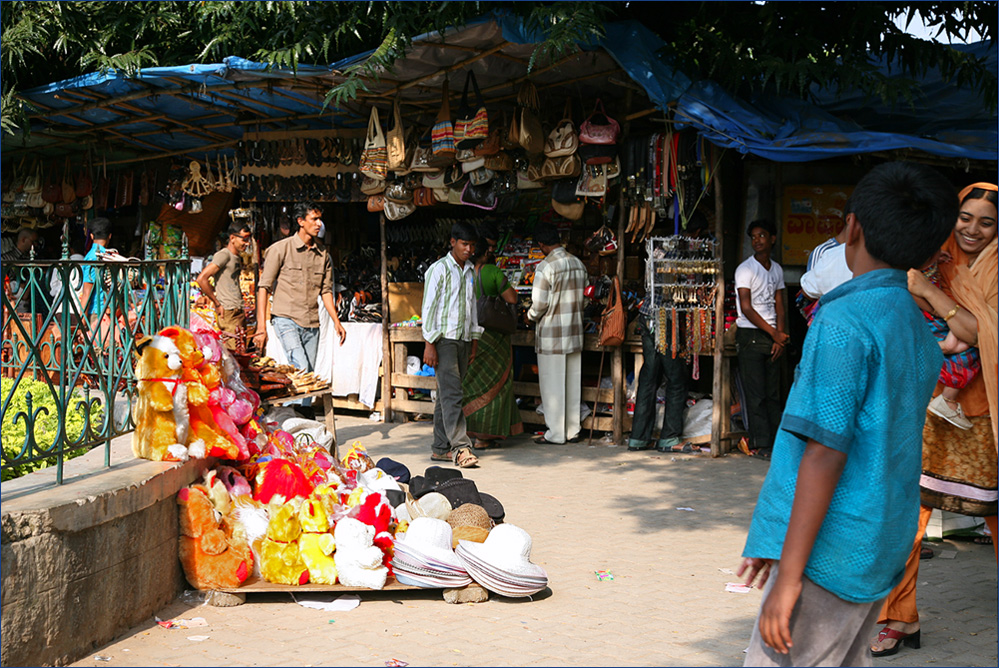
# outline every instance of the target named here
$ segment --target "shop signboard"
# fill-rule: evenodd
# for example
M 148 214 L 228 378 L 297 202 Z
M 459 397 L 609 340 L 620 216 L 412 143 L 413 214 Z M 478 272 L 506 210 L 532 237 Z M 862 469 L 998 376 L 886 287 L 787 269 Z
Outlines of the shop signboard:
M 844 224 L 843 212 L 846 202 L 853 190 L 853 186 L 839 185 L 788 185 L 783 189 L 781 239 L 782 250 L 781 263 L 785 266 L 806 265 L 809 252 L 824 241 L 838 234 Z

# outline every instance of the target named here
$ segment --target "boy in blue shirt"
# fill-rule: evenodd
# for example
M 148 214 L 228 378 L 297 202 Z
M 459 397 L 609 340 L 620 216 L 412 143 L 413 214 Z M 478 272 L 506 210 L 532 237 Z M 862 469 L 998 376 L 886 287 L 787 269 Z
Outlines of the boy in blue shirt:
M 739 573 L 748 571 L 747 584 L 758 577 L 765 586 L 761 608 L 746 657 L 746 666 L 871 665 L 867 636 L 885 596 L 901 578 L 917 524 L 923 423 L 942 360 L 939 346 L 925 328 L 920 311 L 908 293 L 906 270 L 924 264 L 951 232 L 958 213 L 954 187 L 933 169 L 913 163 L 896 162 L 876 166 L 858 184 L 852 196 L 853 210 L 846 218 L 846 258 L 855 278 L 826 294 L 809 332 L 782 419 L 770 467 L 755 509 Z

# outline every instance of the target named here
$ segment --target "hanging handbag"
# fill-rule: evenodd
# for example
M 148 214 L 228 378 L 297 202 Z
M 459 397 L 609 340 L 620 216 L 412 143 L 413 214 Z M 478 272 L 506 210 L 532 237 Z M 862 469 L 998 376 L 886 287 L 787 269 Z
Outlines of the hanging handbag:
M 464 205 L 471 206 L 486 210 L 491 210 L 495 209 L 498 203 L 498 197 L 495 190 L 489 182 L 479 186 L 475 186 L 469 181 L 461 192 L 460 199 L 460 203 Z
M 62 202 L 71 203 L 76 200 L 75 185 L 73 182 L 72 169 L 69 156 L 67 155 L 65 162 L 62 184 Z
M 393 182 L 386 187 L 384 193 L 386 200 L 394 203 L 401 204 L 412 202 L 413 198 L 413 192 L 407 188 L 403 183 L 397 182 Z
M 454 130 L 451 119 L 449 96 L 449 81 L 445 78 L 442 89 L 442 104 L 432 130 L 432 153 L 437 162 L 452 160 L 455 152 Z M 442 164 L 450 164 L 450 161 Z
M 583 163 L 589 165 L 593 165 L 608 164 L 614 161 L 618 152 L 617 144 L 581 144 L 578 149 L 577 154 Z
M 513 305 L 509 304 L 501 296 L 488 296 L 484 295 L 476 299 L 477 316 L 478 324 L 486 329 L 504 334 L 514 334 L 517 329 L 517 320 Z M 480 292 L 482 291 L 480 272 L 475 272 Z
M 360 189 L 361 193 L 368 195 L 374 195 L 383 192 L 386 188 L 386 180 L 373 178 L 369 176 L 365 176 L 361 184 Z
M 579 142 L 571 116 L 571 99 L 567 99 L 562 119 L 549 134 L 544 147 L 544 154 L 548 157 L 553 158 L 571 155 L 576 152 Z
M 556 180 L 552 183 L 552 199 L 561 203 L 574 203 L 581 200 L 576 193 L 577 179 L 573 178 L 567 178 Z
M 494 155 L 487 156 L 484 161 L 484 167 L 493 171 L 510 171 L 514 170 L 515 166 L 514 160 L 510 154 L 504 151 L 500 151 Z
M 107 176 L 106 169 L 106 158 L 105 156 L 103 164 L 101 177 L 98 179 L 97 190 L 97 195 L 94 203 L 96 208 L 102 210 L 107 208 L 108 200 L 109 196 L 110 182 Z
M 529 161 L 526 174 L 528 179 L 531 181 L 543 181 L 542 172 L 543 167 L 546 160 L 542 154 L 538 154 L 531 157 Z
M 21 191 L 28 194 L 40 194 L 43 188 L 42 175 L 41 160 L 35 159 L 31 170 L 28 175 L 24 180 Z
M 516 175 L 516 185 L 518 190 L 526 190 L 543 188 L 545 183 L 532 180 L 529 175 L 529 170 L 526 165 L 522 168 L 517 170 Z
M 494 178 L 495 174 L 492 170 L 483 167 L 469 172 L 469 177 L 470 183 L 474 186 L 479 186 L 488 183 Z
M 593 111 L 590 115 L 580 126 L 579 139 L 580 143 L 589 144 L 616 144 L 620 133 L 620 127 L 616 120 L 609 117 L 606 113 L 602 100 L 598 98 Z M 599 112 L 605 119 L 606 123 L 596 123 L 592 120 Z
M 599 335 L 599 346 L 619 346 L 623 344 L 625 337 L 625 331 L 627 323 L 627 318 L 622 301 L 620 282 L 616 275 L 612 280 L 612 289 L 608 297 L 607 304 L 601 315 Z
M 391 122 L 386 137 L 388 170 L 395 171 L 404 169 L 409 165 L 406 161 L 406 136 L 403 126 L 398 95 L 393 102 Z
M 491 130 L 486 140 L 482 142 L 472 150 L 476 156 L 481 156 L 486 157 L 495 155 L 499 153 L 501 149 L 501 136 L 502 132 L 501 128 L 497 127 Z
M 57 182 L 55 178 L 56 171 L 55 163 L 50 168 L 44 185 L 42 191 L 42 197 L 45 202 L 54 204 L 62 201 L 62 189 L 61 184 Z
M 60 202 L 60 203 L 55 204 L 54 212 L 56 216 L 63 218 L 69 218 L 75 216 L 77 212 L 77 208 L 75 203 Z
M 426 187 L 420 187 L 413 191 L 413 202 L 417 207 L 426 206 L 431 206 L 437 203 L 433 189 Z
M 489 136 L 488 114 L 473 71 L 467 73 L 460 106 L 454 126 L 454 136 L 456 149 L 474 148 Z M 476 99 L 476 106 L 473 110 L 469 105 L 468 94 L 469 82 L 473 86 Z
M 518 130 L 518 143 L 531 155 L 543 152 L 545 139 L 541 123 L 537 115 L 540 105 L 536 87 L 529 81 L 524 81 L 518 94 L 519 117 Z
M 90 173 L 91 171 L 89 156 L 81 165 L 81 167 L 76 177 L 75 188 L 75 193 L 77 198 L 83 198 L 92 195 L 93 186 Z
M 540 178 L 544 179 L 577 178 L 581 172 L 582 163 L 578 155 L 573 154 L 571 155 L 555 158 L 546 158 L 542 166 Z
M 384 213 L 387 219 L 395 221 L 404 218 L 413 213 L 416 209 L 415 204 L 411 201 L 403 203 L 396 202 L 386 199 L 384 205 Z
M 376 179 L 383 179 L 387 176 L 388 164 L 386 143 L 379 119 L 378 108 L 373 106 L 370 113 L 364 149 L 362 153 L 359 168 L 361 173 Z
M 606 194 L 607 186 L 607 179 L 604 165 L 588 166 L 584 167 L 577 183 L 576 194 L 585 197 L 601 197 Z
M 21 162 L 14 168 L 14 176 L 9 185 L 9 189 L 4 191 L 2 201 L 6 203 L 13 203 L 17 194 L 23 191 L 23 187 L 25 179 L 24 167 L 26 158 L 22 158 Z
M 35 192 L 27 194 L 26 201 L 26 206 L 33 208 L 40 208 L 44 207 L 46 203 L 42 196 L 42 192 Z
M 445 187 L 444 170 L 435 170 L 437 171 L 425 173 L 422 179 L 422 186 L 429 188 L 440 188 Z
M 367 210 L 370 212 L 379 212 L 384 210 L 385 203 L 385 199 L 383 195 L 372 195 L 367 198 Z

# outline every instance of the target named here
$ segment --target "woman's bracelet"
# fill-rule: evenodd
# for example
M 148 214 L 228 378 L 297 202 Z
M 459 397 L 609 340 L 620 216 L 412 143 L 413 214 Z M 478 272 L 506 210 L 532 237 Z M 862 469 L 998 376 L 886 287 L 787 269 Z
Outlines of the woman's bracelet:
M 955 303 L 955 305 L 947 314 L 943 316 L 945 322 L 949 321 L 961 308 L 960 304 Z

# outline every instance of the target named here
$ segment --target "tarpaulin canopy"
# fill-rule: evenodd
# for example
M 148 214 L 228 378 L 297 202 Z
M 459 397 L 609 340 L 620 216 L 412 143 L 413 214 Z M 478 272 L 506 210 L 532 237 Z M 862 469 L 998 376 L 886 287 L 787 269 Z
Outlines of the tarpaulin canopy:
M 53 155 L 80 150 L 81 145 L 97 144 L 149 158 L 229 151 L 247 130 L 314 130 L 363 127 L 372 104 L 385 110 L 398 98 L 407 122 L 430 126 L 440 106 L 442 84 L 449 81 L 453 112 L 459 107 L 466 71 L 474 72 L 493 122 L 502 122 L 504 112 L 513 109 L 520 83 L 529 78 L 539 89 L 546 122 L 558 121 L 565 98 L 573 100 L 575 118 L 583 118 L 599 96 L 619 118 L 630 112 L 619 103 L 629 88 L 648 98 L 650 109 L 670 110 L 681 127 L 693 127 L 715 144 L 776 161 L 797 162 L 864 153 L 907 149 L 950 158 L 997 159 L 997 116 L 971 91 L 943 81 L 937 71 L 922 77 L 922 93 L 911 106 L 902 102 L 893 109 L 874 103 L 857 93 L 816 90 L 814 103 L 761 95 L 749 100 L 734 97 L 710 80 L 694 81 L 661 58 L 664 41 L 634 20 L 606 24 L 606 37 L 556 59 L 539 58 L 528 76 L 528 65 L 540 36 L 527 30 L 520 18 L 499 10 L 458 28 L 419 36 L 389 71 L 362 77 L 364 87 L 354 101 L 335 108 L 322 105 L 327 90 L 346 79 L 345 71 L 366 61 L 370 51 L 327 65 L 300 65 L 296 72 L 230 56 L 223 63 L 144 68 L 133 78 L 114 72 L 89 74 L 25 91 L 20 96 L 33 105 L 31 145 Z M 996 73 L 995 47 L 980 44 L 958 48 L 986 56 L 989 71 Z M 16 148 L 21 140 L 4 138 L 4 149 Z M 893 76 L 884 63 L 885 76 Z

